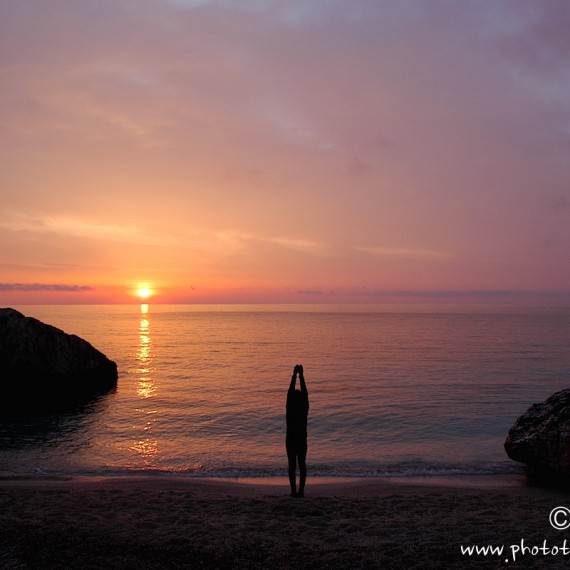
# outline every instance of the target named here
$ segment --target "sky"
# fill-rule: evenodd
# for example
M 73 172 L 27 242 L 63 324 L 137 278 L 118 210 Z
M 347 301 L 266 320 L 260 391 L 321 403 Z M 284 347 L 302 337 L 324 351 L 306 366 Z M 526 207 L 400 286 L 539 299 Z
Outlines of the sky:
M 0 157 L 0 305 L 31 303 L 135 303 L 138 288 L 148 288 L 153 302 L 325 302 L 570 301 L 570 4 L 564 0 L 343 0 L 0 0 Z

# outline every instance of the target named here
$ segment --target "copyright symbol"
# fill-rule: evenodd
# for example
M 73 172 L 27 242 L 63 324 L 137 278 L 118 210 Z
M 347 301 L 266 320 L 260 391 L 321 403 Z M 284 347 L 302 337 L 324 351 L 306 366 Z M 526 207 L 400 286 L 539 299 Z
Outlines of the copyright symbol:
M 562 506 L 554 508 L 550 513 L 549 520 L 552 527 L 558 530 L 562 530 L 566 529 L 570 527 L 570 509 Z

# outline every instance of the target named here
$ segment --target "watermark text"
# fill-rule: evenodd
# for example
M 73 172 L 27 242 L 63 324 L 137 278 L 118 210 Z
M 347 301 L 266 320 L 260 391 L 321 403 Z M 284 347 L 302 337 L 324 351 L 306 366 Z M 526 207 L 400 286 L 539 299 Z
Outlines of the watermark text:
M 538 556 L 547 557 L 570 556 L 570 545 L 567 538 L 558 543 L 550 543 L 545 539 L 539 544 L 533 544 L 526 542 L 524 538 L 518 542 L 508 545 L 503 544 L 465 545 L 460 545 L 461 555 L 471 557 L 488 557 L 488 556 L 501 558 L 506 562 L 515 562 L 526 556 Z M 549 515 L 549 521 L 551 526 L 557 530 L 564 530 L 570 528 L 570 509 L 563 506 L 553 508 Z

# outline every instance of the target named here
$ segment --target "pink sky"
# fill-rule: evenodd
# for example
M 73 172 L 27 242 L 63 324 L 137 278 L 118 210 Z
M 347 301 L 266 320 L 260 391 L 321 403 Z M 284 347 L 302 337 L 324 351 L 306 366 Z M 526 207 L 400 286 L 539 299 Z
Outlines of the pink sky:
M 331 0 L 279 1 L 133 0 L 4 0 L 0 7 L 0 62 L 2 77 L 0 156 L 0 305 L 45 302 L 125 302 L 142 283 L 153 289 L 155 302 L 380 302 L 388 300 L 570 299 L 570 4 L 562 0 L 413 1 Z

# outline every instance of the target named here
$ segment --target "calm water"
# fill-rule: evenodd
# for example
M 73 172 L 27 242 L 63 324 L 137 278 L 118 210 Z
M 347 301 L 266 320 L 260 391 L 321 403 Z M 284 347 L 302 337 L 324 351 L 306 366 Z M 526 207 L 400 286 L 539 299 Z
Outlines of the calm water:
M 286 475 L 284 446 L 285 397 L 294 364 L 303 363 L 310 399 L 308 466 L 312 475 L 357 475 L 513 472 L 520 468 L 505 455 L 502 444 L 510 426 L 530 405 L 570 385 L 570 308 L 379 306 L 27 306 L 16 309 L 85 338 L 119 364 L 119 389 L 75 413 L 0 423 L 0 473 L 5 474 L 102 474 L 144 472 L 175 472 L 190 475 L 238 476 Z

